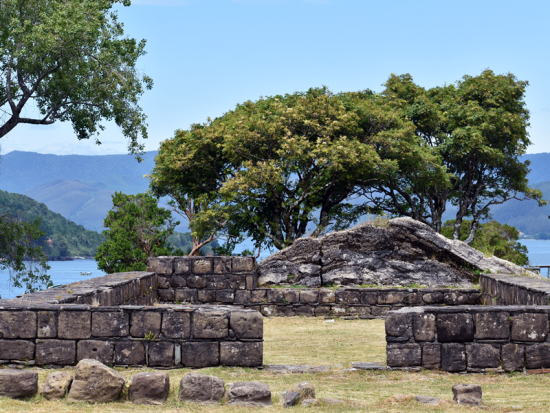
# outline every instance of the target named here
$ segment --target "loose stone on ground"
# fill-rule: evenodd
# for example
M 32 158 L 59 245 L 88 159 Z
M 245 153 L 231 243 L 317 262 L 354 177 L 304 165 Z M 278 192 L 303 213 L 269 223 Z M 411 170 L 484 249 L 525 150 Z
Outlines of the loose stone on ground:
M 271 390 L 267 384 L 256 382 L 241 382 L 237 383 L 233 383 L 229 388 L 227 394 L 227 400 L 229 405 L 236 405 L 244 407 L 268 407 L 272 405 L 271 394 Z
M 118 399 L 125 384 L 123 377 L 112 369 L 95 360 L 86 359 L 79 362 L 76 368 L 75 378 L 69 392 L 68 402 L 79 402 L 102 403 L 114 401 Z
M 0 396 L 3 396 L 13 398 L 21 398 L 31 396 L 37 393 L 38 389 L 38 372 L 27 370 L 18 370 L 6 369 L 4 370 L 0 370 Z
M 180 401 L 202 404 L 213 404 L 218 403 L 223 399 L 225 392 L 225 382 L 220 378 L 213 376 L 194 373 L 190 373 L 182 378 L 180 384 Z
M 73 374 L 67 371 L 60 371 L 49 374 L 47 377 L 41 393 L 46 399 L 51 400 L 61 400 L 66 396 L 73 381 Z

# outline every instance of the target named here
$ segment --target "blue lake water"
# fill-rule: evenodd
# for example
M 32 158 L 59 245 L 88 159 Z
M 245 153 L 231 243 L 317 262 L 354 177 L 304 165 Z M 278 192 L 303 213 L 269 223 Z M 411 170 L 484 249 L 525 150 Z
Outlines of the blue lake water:
M 97 265 L 95 260 L 76 260 L 72 261 L 49 261 L 51 268 L 48 272 L 54 284 L 69 284 L 73 282 L 96 277 L 103 276 L 104 272 L 97 269 Z M 521 243 L 527 247 L 529 252 L 530 265 L 550 265 L 550 240 L 522 240 Z M 21 289 L 9 288 L 8 279 L 9 274 L 6 270 L 0 273 L 0 294 L 2 298 L 14 298 L 24 292 Z M 265 258 L 271 253 L 268 251 L 262 251 L 260 255 L 260 259 Z M 244 245 L 236 249 L 236 253 L 245 248 L 252 248 L 251 242 L 250 245 Z M 88 276 L 82 276 L 80 272 L 91 272 L 92 274 Z M 542 275 L 547 276 L 547 270 L 543 268 Z

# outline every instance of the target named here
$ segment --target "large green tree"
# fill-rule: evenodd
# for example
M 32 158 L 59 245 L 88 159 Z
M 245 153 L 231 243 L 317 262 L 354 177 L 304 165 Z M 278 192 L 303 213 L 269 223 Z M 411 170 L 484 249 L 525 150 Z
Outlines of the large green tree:
M 386 83 L 382 96 L 389 100 L 391 106 L 402 113 L 404 118 L 410 120 L 416 127 L 415 133 L 421 140 L 421 148 L 430 153 L 440 166 L 438 179 L 432 179 L 429 174 L 419 174 L 418 171 L 430 171 L 425 166 L 418 169 L 405 166 L 400 162 L 398 173 L 376 182 L 367 193 L 368 199 L 376 206 L 393 214 L 413 217 L 430 225 L 437 231 L 441 231 L 443 214 L 450 203 L 457 207 L 453 239 L 459 239 L 463 219 L 469 216 L 469 235 L 463 240 L 469 244 L 474 240 L 479 223 L 490 215 L 490 207 L 512 199 L 523 200 L 536 199 L 542 206 L 542 193 L 529 187 L 527 178 L 529 161 L 522 162 L 520 158 L 531 143 L 527 132 L 529 113 L 525 105 L 524 96 L 527 82 L 517 80 L 512 74 L 496 75 L 491 70 L 485 70 L 478 77 L 466 76 L 455 84 L 426 89 L 416 85 L 410 75 L 391 76 Z
M 104 129 L 102 121 L 114 121 L 128 140 L 129 151 L 139 155 L 144 147 L 139 141 L 140 137 L 147 138 L 145 115 L 137 103 L 144 90 L 152 86 L 151 79 L 137 71 L 136 60 L 144 54 L 145 41 L 137 41 L 124 35 L 123 24 L 118 21 L 116 12 L 111 9 L 116 2 L 129 6 L 130 0 L 1 0 L 0 5 L 0 131 L 0 138 L 4 137 L 19 124 L 49 125 L 59 121 L 71 122 L 78 139 L 88 139 L 94 135 L 99 145 L 98 132 Z
M 288 95 L 263 98 L 255 102 L 245 102 L 221 117 L 201 125 L 192 125 L 191 130 L 177 131 L 174 139 L 162 143 L 151 178 L 151 188 L 156 195 L 182 199 L 205 197 L 228 217 L 232 233 L 250 235 L 256 244 L 282 249 L 306 234 L 312 223 L 319 234 L 331 227 L 337 229 L 348 225 L 365 212 L 365 207 L 346 202 L 380 174 L 394 170 L 396 162 L 392 159 L 381 160 L 378 150 L 396 155 L 411 152 L 418 144 L 413 125 L 369 92 L 335 95 L 322 88 Z
M 117 192 L 112 196 L 113 200 L 113 207 L 108 213 L 104 221 L 104 226 L 109 228 L 102 232 L 106 239 L 98 248 L 95 258 L 98 264 L 98 268 L 109 273 L 132 271 L 145 271 L 147 267 L 147 261 L 150 256 L 173 255 L 174 252 L 167 241 L 168 237 L 173 234 L 175 226 L 179 225 L 179 221 L 173 222 L 170 211 L 158 206 L 158 201 L 148 193 L 129 195 Z

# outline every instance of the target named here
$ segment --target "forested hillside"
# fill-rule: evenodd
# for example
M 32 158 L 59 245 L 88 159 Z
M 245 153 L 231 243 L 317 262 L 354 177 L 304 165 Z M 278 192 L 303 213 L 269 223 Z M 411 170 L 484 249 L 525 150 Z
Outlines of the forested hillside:
M 23 221 L 30 221 L 40 217 L 42 221 L 40 228 L 47 234 L 39 240 L 42 244 L 45 254 L 52 258 L 61 258 L 77 256 L 91 256 L 95 255 L 97 247 L 105 239 L 102 235 L 94 231 L 87 230 L 82 226 L 76 224 L 68 220 L 61 215 L 51 211 L 43 204 L 23 195 L 0 191 L 0 210 L 2 214 L 5 214 Z

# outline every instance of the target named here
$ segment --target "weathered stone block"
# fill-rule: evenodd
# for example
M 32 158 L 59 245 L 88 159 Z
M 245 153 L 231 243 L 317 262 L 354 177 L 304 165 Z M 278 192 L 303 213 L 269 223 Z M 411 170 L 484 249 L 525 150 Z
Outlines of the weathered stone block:
M 262 303 L 266 302 L 267 298 L 267 291 L 265 290 L 252 290 L 251 293 L 250 303 Z
M 221 379 L 217 377 L 194 373 L 186 374 L 181 380 L 180 385 L 179 401 L 184 402 L 188 402 L 202 404 L 213 404 L 221 402 L 225 393 L 225 382 Z
M 216 290 L 216 300 L 217 302 L 226 303 L 233 303 L 235 300 L 235 294 L 233 290 Z
M 108 364 L 112 365 L 114 362 L 115 351 L 114 350 L 114 342 L 101 341 L 95 340 L 83 340 L 78 342 L 77 349 L 77 362 L 85 359 L 96 360 L 104 364 Z
M 163 302 L 174 302 L 175 300 L 175 291 L 172 289 L 161 289 L 159 290 L 158 291 L 158 296 L 160 301 Z
M 220 362 L 222 365 L 233 366 L 258 367 L 263 365 L 263 342 L 220 342 Z
M 495 368 L 500 366 L 500 349 L 498 345 L 476 343 L 466 344 L 467 363 L 468 367 L 477 368 Z
M 373 305 L 377 305 L 378 301 L 378 293 L 374 291 L 370 291 L 366 292 L 362 292 L 361 295 L 361 302 L 362 304 Z
M 399 337 L 406 338 L 410 337 L 411 333 L 411 326 L 409 320 L 409 314 L 405 313 L 400 313 L 390 312 L 386 317 L 385 323 L 385 327 L 386 335 L 390 337 Z
M 107 312 L 92 312 L 92 335 L 96 337 L 124 337 L 129 335 L 129 314 L 123 311 L 111 311 Z
M 195 275 L 191 275 L 187 277 L 187 287 L 190 288 L 203 289 L 207 287 L 207 280 L 206 276 Z
M 34 342 L 25 340 L 0 340 L 0 359 L 5 360 L 30 360 L 34 359 L 34 354 L 35 346 Z
M 187 343 L 182 343 L 181 348 L 181 359 L 183 367 L 200 368 L 210 367 L 219 365 L 219 344 L 216 342 L 191 342 Z
M 468 296 L 468 304 L 473 305 L 479 305 L 481 304 L 481 300 L 482 294 L 480 293 L 469 293 Z
M 119 341 L 115 343 L 115 361 L 116 365 L 145 365 L 146 363 L 145 346 L 143 342 L 129 341 Z
M 420 292 L 410 292 L 412 293 L 408 293 L 405 297 L 404 302 L 409 305 L 417 305 L 421 304 L 422 300 L 422 293 Z
M 404 301 L 405 293 L 400 291 L 396 292 L 394 291 L 391 291 L 387 292 L 379 292 L 378 297 L 378 304 L 402 304 Z
M 190 261 L 188 257 L 176 257 L 174 260 L 174 273 L 177 274 L 188 274 L 190 271 Z
M 362 301 L 361 300 L 360 292 L 358 291 L 336 290 L 336 303 L 351 304 L 358 304 Z
M 389 310 L 389 307 L 385 306 L 372 306 L 371 309 L 372 316 L 385 317 Z
M 193 289 L 176 289 L 175 292 L 175 300 L 182 303 L 194 303 L 198 302 L 198 295 L 197 290 Z
M 459 314 L 439 314 L 437 317 L 437 321 L 438 341 L 443 342 L 462 342 L 473 341 L 474 337 L 474 328 L 472 315 L 470 314 L 457 313 Z
M 237 339 L 263 339 L 263 317 L 259 312 L 245 311 L 232 311 L 230 314 L 230 327 L 233 331 Z
M 55 312 L 49 311 L 37 311 L 37 327 L 38 325 L 37 334 L 37 338 L 57 338 L 57 323 L 56 316 Z
M 119 398 L 125 383 L 123 377 L 112 369 L 95 360 L 83 360 L 78 363 L 76 370 L 75 378 L 69 392 L 68 402 L 80 402 L 103 403 L 115 401 Z
M 134 375 L 128 389 L 128 397 L 132 403 L 136 404 L 155 405 L 162 405 L 167 400 L 170 389 L 170 380 L 168 374 L 164 372 L 155 372 L 151 373 L 145 372 Z
M 335 291 L 328 289 L 320 289 L 319 292 L 319 303 L 324 303 L 322 304 L 331 303 L 335 303 L 336 295 L 335 296 Z
M 210 289 L 226 289 L 228 288 L 228 284 L 225 275 L 209 275 L 207 278 L 207 288 Z
M 193 338 L 210 339 L 219 339 L 228 337 L 228 320 L 226 312 L 206 311 L 195 311 L 193 315 Z
M 296 315 L 294 307 L 281 305 L 282 306 L 278 306 L 278 310 L 277 308 L 278 314 L 276 314 L 280 317 L 291 317 L 296 316 Z
M 216 300 L 216 290 L 197 290 L 197 293 L 198 301 L 204 303 L 214 303 Z
M 250 272 L 254 271 L 254 259 L 249 257 L 233 257 L 233 261 L 232 266 L 233 272 L 237 273 L 242 272 Z
M 423 300 L 426 305 L 438 304 L 442 304 L 444 300 L 444 298 L 443 293 L 439 292 L 431 292 L 433 293 L 429 293 L 423 294 Z
M 262 314 L 263 315 L 267 317 L 277 316 L 278 314 L 278 306 L 274 305 L 263 305 L 260 310 Z
M 175 289 L 180 288 L 185 288 L 187 285 L 186 275 L 173 275 L 170 280 L 170 287 Z
M 524 366 L 525 362 L 525 350 L 524 346 L 516 344 L 509 343 L 502 346 L 502 366 L 504 370 L 508 372 L 515 371 L 523 371 Z
M 195 274 L 212 274 L 213 270 L 213 262 L 212 258 L 201 258 L 199 259 L 193 259 L 192 262 L 192 272 Z
M 226 279 L 229 289 L 236 290 L 245 290 L 246 288 L 246 277 L 239 275 L 229 275 L 231 276 L 226 276 Z
M 42 390 L 41 393 L 47 400 L 61 400 L 65 398 L 69 390 L 69 388 L 73 380 L 73 376 L 70 372 L 66 371 L 58 371 L 48 375 Z
M 36 356 L 35 360 L 38 365 L 46 365 L 50 364 L 63 365 L 74 365 L 76 358 L 76 342 L 69 340 L 58 340 L 36 339 Z
M 277 290 L 268 290 L 267 293 L 267 302 L 271 304 L 272 303 L 283 304 L 284 294 L 283 290 L 275 289 Z
M 174 267 L 173 263 L 174 259 L 173 257 L 152 257 L 148 259 L 147 271 L 153 272 L 157 274 L 163 274 L 170 275 L 174 273 Z
M 515 341 L 534 342 L 541 342 L 545 341 L 548 335 L 548 314 L 524 313 L 526 314 L 517 314 L 513 316 L 511 335 L 511 340 Z
M 173 276 L 165 275 L 157 275 L 157 283 L 158 289 L 166 289 L 170 288 L 170 281 L 172 277 Z
M 228 405 L 232 406 L 233 405 L 247 407 L 268 407 L 272 405 L 271 395 L 271 391 L 268 385 L 264 383 L 254 382 L 240 382 L 231 384 L 227 392 L 227 397 Z
M 432 342 L 435 340 L 436 322 L 436 317 L 434 314 L 424 313 L 414 314 L 414 335 L 415 341 L 427 341 Z
M 420 345 L 415 343 L 389 343 L 386 350 L 387 356 L 387 365 L 390 367 L 401 367 L 418 366 L 422 364 L 422 353 Z
M 12 398 L 20 398 L 32 396 L 38 392 L 38 373 L 30 370 L 22 370 L 0 369 L 0 396 Z
M 175 348 L 174 343 L 168 342 L 148 342 L 148 365 L 151 367 L 170 367 L 174 366 L 175 362 Z
M 300 303 L 299 302 L 299 296 L 300 292 L 296 290 L 284 290 L 283 293 L 283 303 L 288 304 Z
M 300 293 L 300 303 L 306 304 L 310 304 L 317 303 L 319 299 L 319 292 L 315 290 L 301 290 Z
M 257 284 L 256 277 L 253 275 L 248 275 L 244 278 L 246 278 L 246 289 L 249 290 L 253 290 L 253 289 L 257 288 Z
M 58 324 L 58 337 L 62 339 L 86 339 L 91 337 L 91 313 L 88 311 L 62 311 L 59 313 Z
M 314 308 L 314 312 L 315 316 L 327 316 L 332 311 L 332 307 L 330 306 L 318 306 Z
M 479 340 L 486 339 L 508 339 L 510 335 L 510 321 L 509 323 L 510 314 L 506 312 L 487 312 L 483 313 L 478 313 L 475 315 L 476 319 L 476 329 L 475 338 Z
M 550 368 L 550 344 L 539 344 L 526 346 L 526 351 L 525 349 L 526 357 L 526 365 L 527 369 L 535 369 Z
M 37 333 L 37 320 L 36 313 L 31 311 L 0 311 L 0 332 L 4 338 L 13 339 L 21 338 L 22 339 L 31 339 L 36 337 Z
M 215 257 L 214 260 L 214 273 L 217 274 L 228 274 L 232 272 L 232 264 L 231 266 L 232 258 L 230 257 Z
M 312 307 L 308 305 L 304 305 L 304 306 L 295 307 L 295 310 L 296 316 L 307 317 L 313 317 L 313 309 Z
M 481 386 L 473 384 L 469 384 L 467 385 L 456 385 L 452 387 L 453 395 L 453 400 L 456 401 L 460 405 L 482 405 L 482 391 Z
M 346 316 L 348 315 L 347 306 L 343 305 L 335 305 L 331 307 L 332 315 L 336 317 Z
M 460 305 L 466 305 L 468 302 L 468 294 L 461 293 L 457 292 L 452 292 L 450 293 L 445 293 L 444 296 L 444 303 L 447 305 L 451 305 L 455 306 Z
M 162 322 L 162 326 L 161 330 L 164 335 L 168 338 L 173 339 L 185 339 L 190 338 L 191 330 L 191 316 L 189 312 L 173 311 L 170 311 L 163 313 Z
M 441 353 L 441 366 L 442 370 L 450 372 L 457 372 L 466 370 L 466 362 L 465 345 L 458 343 L 446 343 L 442 344 Z
M 235 297 L 234 304 L 249 304 L 251 301 L 251 291 L 247 290 L 239 290 L 235 292 Z
M 130 333 L 132 337 L 139 338 L 143 338 L 147 335 L 153 334 L 153 336 L 158 337 L 160 333 L 161 327 L 161 314 L 157 312 L 147 311 L 134 311 L 131 315 L 131 322 Z
M 429 369 L 439 369 L 441 365 L 441 345 L 437 344 L 432 344 L 428 343 L 423 346 L 422 351 L 422 367 Z

